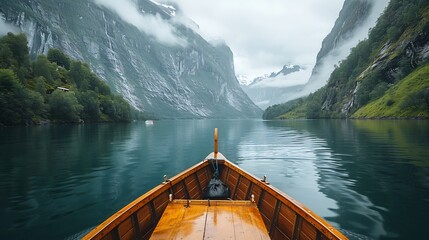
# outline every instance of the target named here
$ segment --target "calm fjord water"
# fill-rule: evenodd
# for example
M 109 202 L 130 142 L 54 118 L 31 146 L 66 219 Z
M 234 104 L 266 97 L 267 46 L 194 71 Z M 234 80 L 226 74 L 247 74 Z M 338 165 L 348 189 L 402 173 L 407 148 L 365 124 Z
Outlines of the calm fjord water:
M 230 160 L 257 176 L 267 175 L 269 182 L 306 205 L 352 238 L 363 239 L 427 239 L 429 232 L 427 216 L 429 212 L 429 121 L 363 121 L 329 120 L 263 121 L 251 120 L 178 120 L 174 121 L 158 121 L 152 126 L 147 126 L 143 123 L 66 126 L 48 126 L 25 128 L 0 128 L 0 239 L 56 239 L 75 238 L 96 225 L 134 199 L 161 182 L 164 174 L 172 176 L 202 160 L 212 149 L 213 128 L 219 127 L 220 151 Z

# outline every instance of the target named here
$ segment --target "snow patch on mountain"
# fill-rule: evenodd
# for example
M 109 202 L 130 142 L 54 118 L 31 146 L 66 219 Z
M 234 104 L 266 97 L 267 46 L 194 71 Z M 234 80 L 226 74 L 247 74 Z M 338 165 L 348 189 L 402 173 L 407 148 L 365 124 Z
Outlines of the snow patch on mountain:
M 160 7 L 164 12 L 172 17 L 176 16 L 176 8 L 173 6 L 165 4 L 159 3 L 153 0 L 148 0 L 151 2 Z
M 253 82 L 254 79 L 252 78 L 248 75 L 237 75 L 236 77 L 238 82 L 239 82 L 240 85 L 248 86 L 249 85 Z
M 281 103 L 286 98 L 289 93 L 288 89 L 293 88 L 300 86 L 305 83 L 312 73 L 306 68 L 296 65 L 284 65 L 282 70 L 261 76 L 249 81 L 246 78 L 246 81 L 242 80 L 246 84 L 241 84 L 242 88 L 255 104 L 261 108 L 264 109 L 270 105 Z

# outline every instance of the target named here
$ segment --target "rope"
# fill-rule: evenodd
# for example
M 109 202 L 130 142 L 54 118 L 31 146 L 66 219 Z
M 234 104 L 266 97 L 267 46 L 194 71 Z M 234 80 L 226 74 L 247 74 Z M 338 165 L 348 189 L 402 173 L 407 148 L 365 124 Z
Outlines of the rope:
M 214 170 L 214 174 L 213 176 L 218 179 L 219 177 L 219 171 L 218 160 L 217 158 L 215 159 L 210 159 L 210 161 Z

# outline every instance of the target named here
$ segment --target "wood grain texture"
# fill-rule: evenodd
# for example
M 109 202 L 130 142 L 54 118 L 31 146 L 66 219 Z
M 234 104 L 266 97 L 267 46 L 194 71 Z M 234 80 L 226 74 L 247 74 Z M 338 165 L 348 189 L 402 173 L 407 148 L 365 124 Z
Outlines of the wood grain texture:
M 189 205 L 183 201 L 174 201 L 168 205 L 154 232 L 150 239 L 269 239 L 269 237 L 256 205 L 249 202 L 237 201 L 192 201 Z
M 272 239 L 348 239 L 328 223 L 291 197 L 243 170 L 227 160 L 219 159 L 220 179 L 229 186 L 234 204 L 210 201 L 206 211 L 199 209 L 193 202 L 191 207 L 182 211 L 176 210 L 171 214 L 176 219 L 182 219 L 180 225 L 167 221 L 165 226 L 176 226 L 177 233 L 167 233 L 167 229 L 159 229 L 163 234 L 163 239 L 169 239 L 170 235 L 165 234 L 172 234 L 178 238 L 185 238 L 193 233 L 192 238 L 200 236 L 202 226 L 204 226 L 204 238 L 209 239 L 215 238 L 234 239 L 249 239 L 249 233 L 255 239 L 264 239 L 264 234 L 260 235 L 249 229 L 259 225 L 263 226 L 263 233 L 269 230 Z M 155 187 L 120 210 L 91 231 L 83 239 L 148 239 L 156 228 L 165 223 L 159 222 L 162 215 L 166 213 L 169 203 L 169 194 L 174 193 L 174 199 L 185 199 L 192 198 L 192 202 L 205 201 L 196 199 L 201 199 L 207 185 L 213 175 L 213 170 L 210 160 L 205 160 Z M 254 208 L 249 210 L 242 207 L 237 207 L 238 200 L 250 199 L 252 193 L 255 197 Z M 200 225 L 201 218 L 210 224 Z M 252 211 L 258 212 L 250 215 L 246 215 Z M 254 220 L 253 215 L 259 215 Z M 195 218 L 200 220 L 195 222 Z

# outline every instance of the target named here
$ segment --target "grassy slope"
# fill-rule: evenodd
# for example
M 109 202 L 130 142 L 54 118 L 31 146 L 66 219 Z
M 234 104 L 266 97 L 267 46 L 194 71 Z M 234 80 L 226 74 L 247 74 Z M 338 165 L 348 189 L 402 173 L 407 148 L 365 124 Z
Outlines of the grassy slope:
M 429 118 L 429 112 L 424 110 L 408 109 L 400 108 L 407 97 L 424 88 L 428 87 L 429 77 L 429 70 L 428 63 L 424 63 L 421 67 L 413 70 L 411 74 L 402 79 L 388 89 L 386 93 L 382 97 L 372 101 L 355 112 L 351 117 L 354 118 Z M 406 42 L 411 41 L 420 33 L 427 31 L 429 24 L 429 7 L 422 9 L 421 16 L 417 22 L 408 26 L 401 34 L 401 36 L 390 45 L 391 52 L 387 62 L 390 62 L 400 55 L 402 48 L 398 47 Z M 307 109 L 310 103 L 313 99 L 308 98 L 298 105 L 276 118 L 284 119 L 295 118 L 306 118 Z M 385 41 L 380 41 L 381 45 L 375 49 L 374 39 L 372 39 L 370 46 L 372 46 L 372 56 L 368 59 L 375 59 L 384 45 Z M 341 107 L 345 101 L 342 96 L 337 95 L 337 105 L 334 105 L 334 113 L 339 111 L 337 107 L 339 103 Z M 362 81 L 360 77 L 354 78 L 350 81 Z M 394 16 L 401 13 L 391 12 L 390 15 Z M 330 81 L 336 81 L 331 77 Z M 346 92 L 351 92 L 348 88 Z M 324 99 L 322 95 L 320 100 Z M 390 26 L 387 22 L 385 25 Z M 333 84 L 337 87 L 340 85 Z M 343 77 L 351 77 L 348 75 Z M 345 87 L 344 84 L 340 87 Z
M 352 118 L 429 118 L 429 112 L 415 109 L 407 109 L 405 110 L 401 108 L 401 104 L 406 100 L 407 96 L 425 88 L 429 87 L 429 62 L 421 67 L 415 70 L 405 78 L 388 90 L 384 96 L 362 107 L 352 115 Z M 390 106 L 388 106 L 388 100 L 395 102 Z
M 296 107 L 292 110 L 276 118 L 281 119 L 301 119 L 306 118 L 307 104 L 302 104 Z

